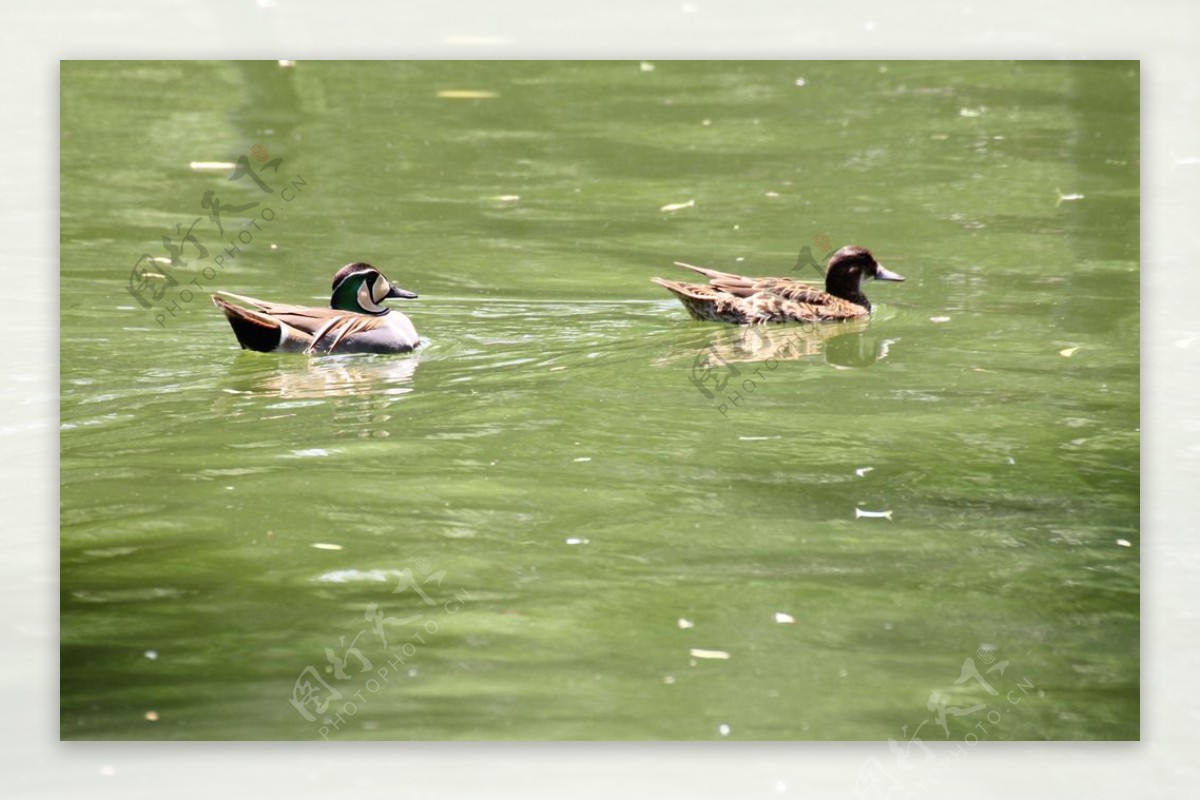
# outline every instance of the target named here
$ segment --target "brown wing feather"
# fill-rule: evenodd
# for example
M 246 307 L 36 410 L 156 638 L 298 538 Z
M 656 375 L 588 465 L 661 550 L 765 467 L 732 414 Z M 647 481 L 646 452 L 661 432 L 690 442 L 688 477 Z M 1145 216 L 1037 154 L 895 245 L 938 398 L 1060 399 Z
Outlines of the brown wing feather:
M 676 266 L 683 267 L 708 277 L 710 286 L 738 297 L 749 297 L 759 292 L 770 292 L 785 298 L 807 302 L 816 302 L 817 296 L 824 295 L 824 290 L 809 283 L 786 277 L 751 277 L 728 273 L 675 261 Z
M 227 316 L 256 321 L 261 325 L 270 327 L 278 334 L 278 325 L 283 322 L 310 341 L 304 349 L 304 353 L 331 352 L 349 336 L 379 328 L 386 323 L 383 316 L 367 315 L 331 308 L 275 303 L 225 292 L 224 296 L 235 299 L 253 308 L 246 309 L 233 305 L 219 295 L 213 295 L 214 302 Z M 332 333 L 334 337 L 328 346 L 322 346 L 322 342 Z

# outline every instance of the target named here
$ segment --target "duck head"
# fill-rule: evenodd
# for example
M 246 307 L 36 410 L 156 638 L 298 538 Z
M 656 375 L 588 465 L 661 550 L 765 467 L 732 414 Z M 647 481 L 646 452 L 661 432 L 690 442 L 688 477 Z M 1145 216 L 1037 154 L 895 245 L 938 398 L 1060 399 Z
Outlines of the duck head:
M 373 266 L 364 262 L 355 262 L 346 265 L 335 274 L 332 284 L 331 307 L 336 309 L 367 314 L 380 315 L 388 313 L 388 307 L 383 305 L 383 301 L 390 298 L 410 299 L 417 298 L 417 294 L 392 285 L 388 279 Z
M 826 291 L 830 294 L 850 301 L 870 309 L 871 305 L 861 290 L 861 282 L 864 278 L 888 281 L 905 281 L 904 277 L 888 270 L 878 263 L 869 250 L 856 246 L 846 246 L 834 253 L 829 262 L 826 272 Z

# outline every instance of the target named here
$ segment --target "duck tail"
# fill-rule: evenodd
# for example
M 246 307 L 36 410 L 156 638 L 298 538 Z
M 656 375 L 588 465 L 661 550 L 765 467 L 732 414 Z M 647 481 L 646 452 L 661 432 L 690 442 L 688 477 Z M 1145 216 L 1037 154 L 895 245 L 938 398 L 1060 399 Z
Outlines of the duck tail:
M 707 287 L 664 279 L 654 276 L 651 280 L 674 294 L 682 300 L 694 300 L 698 301 L 706 299 L 709 297 L 704 291 Z
M 263 313 L 244 309 L 231 303 L 219 295 L 212 295 L 213 304 L 224 313 L 230 324 L 241 347 L 245 349 L 261 352 L 271 352 L 279 349 L 284 337 L 284 329 L 280 322 Z
M 674 262 L 675 266 L 682 267 L 698 273 L 710 279 L 710 285 L 722 290 L 742 297 L 754 290 L 755 279 L 680 262 Z
M 739 279 L 743 276 L 723 272 L 682 262 L 674 262 L 675 266 L 691 270 L 712 279 Z

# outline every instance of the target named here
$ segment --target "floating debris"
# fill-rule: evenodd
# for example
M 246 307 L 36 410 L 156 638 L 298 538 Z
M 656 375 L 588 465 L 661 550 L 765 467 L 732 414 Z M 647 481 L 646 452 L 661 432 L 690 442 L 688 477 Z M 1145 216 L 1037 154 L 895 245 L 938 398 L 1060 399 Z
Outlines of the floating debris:
M 488 200 L 500 202 L 516 202 L 521 199 L 519 195 L 511 194 L 494 196 L 485 198 Z
M 876 468 L 868 466 L 856 469 L 855 472 L 858 477 L 865 477 L 866 474 L 874 470 Z
M 437 92 L 437 98 L 454 99 L 491 99 L 499 96 L 496 92 L 484 90 L 442 90 Z
M 948 316 L 936 316 L 929 318 L 930 322 L 937 323 L 945 323 L 951 321 L 951 318 Z
M 779 198 L 779 193 L 774 191 L 767 191 L 763 194 L 768 198 Z
M 148 710 L 144 715 L 145 720 L 152 722 L 155 722 L 159 720 L 159 716 L 157 712 L 153 710 Z
M 1120 538 L 1115 541 L 1118 546 L 1125 547 L 1132 547 L 1132 543 L 1128 540 Z
M 694 199 L 693 199 L 683 203 L 674 203 L 665 205 L 660 208 L 660 211 L 667 212 L 672 212 L 688 208 L 695 207 L 696 203 Z
M 280 68 L 287 69 L 295 67 L 296 61 L 294 60 L 282 60 L 277 60 L 277 63 Z
M 789 614 L 782 612 L 776 612 L 774 615 L 774 619 L 776 623 L 785 624 L 790 624 L 795 622 L 794 617 Z
M 710 650 L 706 649 L 692 648 L 689 652 L 692 657 L 702 659 L 715 659 L 726 660 L 732 658 L 728 652 L 717 650 Z
M 148 650 L 144 652 L 144 657 L 152 661 L 156 660 L 158 657 L 157 651 L 153 650 Z
M 189 168 L 194 171 L 201 172 L 223 172 L 235 169 L 237 166 L 235 163 L 210 161 L 194 161 L 189 163 Z
M 565 540 L 566 544 L 570 545 L 574 545 L 589 544 L 589 540 L 585 538 L 578 538 L 572 537 Z
M 667 675 L 663 677 L 663 682 L 666 684 L 671 685 L 675 684 L 675 677 L 671 675 Z
M 855 512 L 855 519 L 864 518 L 885 518 L 889 520 L 892 520 L 893 511 L 891 510 L 877 512 L 864 510 L 856 507 Z
M 776 435 L 772 436 L 738 436 L 739 441 L 763 441 L 776 440 L 781 438 L 781 435 Z
M 1056 192 L 1058 196 L 1056 206 L 1060 206 L 1063 201 L 1072 201 L 1081 200 L 1085 198 L 1084 194 L 1078 193 L 1064 194 L 1061 189 L 1056 188 Z
M 342 550 L 344 546 L 328 543 L 314 543 L 310 546 L 316 549 L 327 550 Z
M 689 629 L 694 627 L 694 623 L 684 618 L 680 618 L 677 620 L 677 624 L 680 629 Z
M 718 733 L 722 736 L 728 736 L 732 728 L 727 724 L 722 723 L 718 727 Z
M 579 463 L 584 463 L 592 461 L 591 457 L 578 457 L 573 460 L 574 462 Z
M 807 81 L 803 78 L 798 78 L 793 82 L 796 87 L 802 87 L 806 85 Z
M 652 72 L 655 70 L 655 66 L 652 62 L 642 61 L 639 66 L 640 72 Z
M 981 116 L 986 109 L 987 108 L 981 106 L 977 109 L 961 108 L 958 114 L 962 117 L 972 118 Z
M 1070 347 L 1059 351 L 1059 355 L 1068 358 L 1072 356 L 1081 349 L 1079 345 L 1074 347 Z

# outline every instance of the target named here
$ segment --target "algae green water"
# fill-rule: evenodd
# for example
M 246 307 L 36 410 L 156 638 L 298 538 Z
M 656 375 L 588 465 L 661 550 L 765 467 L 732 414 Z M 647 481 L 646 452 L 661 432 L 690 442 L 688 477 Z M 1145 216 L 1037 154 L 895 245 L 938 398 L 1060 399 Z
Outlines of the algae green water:
M 63 63 L 61 89 L 61 734 L 65 739 L 896 739 L 1136 739 L 1139 731 L 1139 77 L 1136 63 L 733 62 Z M 392 304 L 412 317 L 425 342 L 417 355 L 308 357 L 242 352 L 207 294 L 215 290 L 320 306 L 338 266 L 368 260 L 421 299 Z M 867 324 L 752 330 L 695 322 L 649 277 L 685 277 L 673 260 L 754 274 L 817 278 L 812 265 L 842 244 L 865 245 L 907 282 L 866 286 L 877 310 Z

